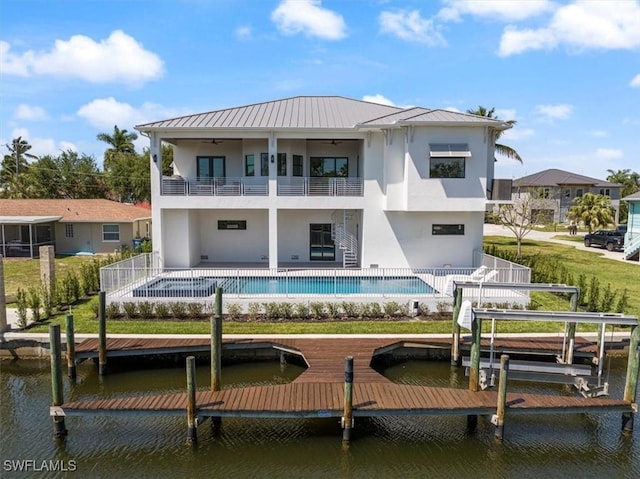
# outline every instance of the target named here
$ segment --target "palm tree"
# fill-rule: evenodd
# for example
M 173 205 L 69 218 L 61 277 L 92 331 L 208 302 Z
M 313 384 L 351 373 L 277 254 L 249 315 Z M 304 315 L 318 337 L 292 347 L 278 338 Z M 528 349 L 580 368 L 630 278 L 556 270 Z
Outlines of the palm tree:
M 515 149 L 503 144 L 497 143 L 497 141 L 503 133 L 505 131 L 499 131 L 496 135 L 495 151 L 499 154 L 508 158 L 516 160 L 523 164 L 522 159 Z M 488 109 L 483 106 L 479 106 L 476 110 L 471 109 L 467 110 L 467 113 L 492 119 L 498 120 L 498 116 L 494 116 L 495 108 Z M 513 126 L 517 124 L 517 120 L 510 120 L 503 122 Z
M 614 221 L 614 216 L 610 198 L 604 195 L 597 195 L 590 193 L 586 193 L 583 197 L 574 199 L 575 205 L 570 208 L 568 214 L 569 218 L 579 222 L 583 222 L 588 229 L 590 234 L 596 228 L 600 226 L 605 226 Z
M 20 176 L 26 173 L 29 166 L 27 159 L 38 159 L 38 157 L 27 152 L 33 147 L 21 137 L 17 137 L 12 140 L 11 144 L 5 144 L 6 148 L 9 150 L 9 154 L 4 156 L 0 168 L 0 190 L 6 197 L 15 197 L 15 195 L 22 195 L 26 193 L 22 190 L 25 183 L 20 181 Z
M 133 143 L 139 136 L 135 133 L 130 133 L 125 129 L 120 130 L 115 124 L 112 136 L 106 133 L 99 133 L 96 138 L 112 146 L 106 150 L 104 156 L 104 163 L 106 169 L 110 161 L 115 154 L 135 154 L 135 147 Z
M 623 198 L 632 194 L 640 190 L 640 174 L 636 172 L 633 172 L 629 169 L 625 169 L 616 171 L 608 169 L 607 181 L 620 184 L 622 185 L 620 197 Z M 628 216 L 628 206 L 626 202 L 620 202 L 619 209 L 619 216 L 624 221 Z

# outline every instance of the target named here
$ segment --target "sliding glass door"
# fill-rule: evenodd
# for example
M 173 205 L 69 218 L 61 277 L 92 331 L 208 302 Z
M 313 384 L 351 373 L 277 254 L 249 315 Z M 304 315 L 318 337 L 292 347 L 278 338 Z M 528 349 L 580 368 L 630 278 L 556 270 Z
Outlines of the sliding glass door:
M 315 261 L 335 261 L 335 244 L 331 237 L 331 224 L 310 224 L 310 260 Z

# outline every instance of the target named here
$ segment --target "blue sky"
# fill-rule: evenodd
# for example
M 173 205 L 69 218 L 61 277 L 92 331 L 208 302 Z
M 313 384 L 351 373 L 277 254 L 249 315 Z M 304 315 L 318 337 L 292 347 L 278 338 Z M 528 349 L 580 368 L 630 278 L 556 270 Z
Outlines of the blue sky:
M 419 106 L 463 111 L 481 105 L 495 108 L 500 118 L 519 122 L 499 140 L 518 150 L 525 164 L 502 158 L 496 165 L 497 177 L 516 178 L 548 168 L 559 168 L 604 179 L 608 169 L 640 169 L 640 0 L 570 1 L 528 0 L 519 1 L 305 0 L 82 0 L 2 0 L 0 4 L 0 141 L 2 145 L 19 135 L 31 143 L 35 154 L 55 154 L 69 148 L 94 156 L 100 166 L 106 145 L 95 140 L 99 132 L 112 132 L 114 124 L 132 131 L 135 124 L 182 115 L 300 95 L 338 95 L 404 106 Z M 148 145 L 142 137 L 137 148 Z

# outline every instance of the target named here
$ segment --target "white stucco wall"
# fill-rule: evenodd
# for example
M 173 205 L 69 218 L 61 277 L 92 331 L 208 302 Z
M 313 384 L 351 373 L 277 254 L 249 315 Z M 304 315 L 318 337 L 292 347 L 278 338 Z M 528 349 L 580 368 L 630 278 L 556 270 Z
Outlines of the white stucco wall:
M 362 266 L 367 267 L 375 263 L 380 267 L 406 267 L 419 268 L 451 266 L 456 267 L 469 267 L 473 261 L 473 250 L 482 248 L 482 229 L 484 214 L 476 212 L 442 213 L 412 212 L 388 212 L 369 209 L 364 212 L 363 225 Z M 461 236 L 454 235 L 438 236 L 432 235 L 432 224 L 465 224 L 465 235 Z
M 56 223 L 55 229 L 56 252 L 61 254 L 82 252 L 91 253 L 112 253 L 123 245 L 132 246 L 132 241 L 134 237 L 134 223 L 106 223 L 108 224 L 119 224 L 120 237 L 119 241 L 103 241 L 103 233 L 102 229 L 103 223 L 97 223 L 79 222 L 77 223 Z M 65 224 L 73 224 L 73 238 L 66 237 L 65 230 Z
M 260 262 L 267 263 L 268 259 L 263 259 L 269 253 L 268 210 L 244 210 L 201 210 L 196 212 L 197 224 L 196 234 L 200 239 L 200 249 L 198 255 L 198 261 L 200 261 L 200 255 L 207 255 L 208 259 L 201 261 L 218 262 Z M 247 224 L 247 230 L 218 230 L 218 220 L 245 220 Z
M 278 245 L 278 261 L 287 263 L 296 261 L 305 262 L 310 262 L 310 224 L 323 223 L 331 223 L 333 210 L 278 210 L 278 228 L 279 232 L 278 236 L 279 240 Z M 335 261 L 342 261 L 342 252 L 336 245 L 335 252 Z M 292 260 L 291 255 L 297 255 L 299 260 Z

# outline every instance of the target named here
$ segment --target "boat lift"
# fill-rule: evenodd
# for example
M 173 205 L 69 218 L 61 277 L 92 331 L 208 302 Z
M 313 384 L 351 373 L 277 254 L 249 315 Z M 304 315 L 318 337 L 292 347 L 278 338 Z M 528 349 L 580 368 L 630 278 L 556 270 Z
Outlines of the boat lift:
M 455 281 L 454 286 L 454 308 L 452 354 L 452 364 L 465 366 L 470 377 L 470 387 L 485 388 L 494 385 L 496 367 L 494 355 L 495 327 L 496 320 L 565 322 L 562 351 L 556 358 L 558 363 L 535 361 L 511 361 L 510 370 L 512 379 L 551 383 L 572 384 L 586 397 L 594 397 L 608 394 L 608 384 L 603 381 L 603 373 L 605 350 L 606 325 L 625 325 L 638 326 L 637 318 L 620 314 L 606 313 L 576 312 L 579 294 L 578 287 L 555 284 L 530 284 L 496 283 L 485 284 L 484 288 L 570 293 L 572 311 L 566 312 L 473 308 L 469 301 L 462 301 L 462 288 L 482 290 L 483 284 L 476 282 Z M 591 366 L 573 364 L 576 325 L 580 323 L 593 323 L 600 324 L 598 344 L 597 375 L 593 377 Z M 465 322 L 471 327 L 473 339 L 471 358 L 460 358 L 460 322 Z M 492 324 L 489 360 L 480 360 L 481 320 L 492 319 Z

